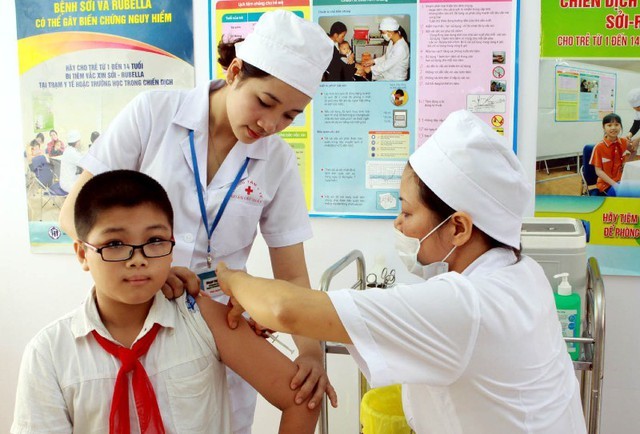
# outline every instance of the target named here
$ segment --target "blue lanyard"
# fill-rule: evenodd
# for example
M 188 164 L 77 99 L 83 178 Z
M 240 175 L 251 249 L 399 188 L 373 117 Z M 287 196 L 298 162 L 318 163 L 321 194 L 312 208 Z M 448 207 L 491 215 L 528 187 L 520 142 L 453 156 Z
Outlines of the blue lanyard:
M 250 158 L 246 157 L 244 163 L 237 174 L 222 202 L 211 227 L 209 228 L 207 215 L 202 186 L 200 182 L 200 178 L 195 149 L 194 140 L 194 135 L 193 130 L 189 130 L 189 135 L 191 154 L 193 163 L 195 183 L 196 185 L 198 195 L 200 210 L 203 222 L 208 235 L 207 256 L 207 264 L 210 269 L 212 265 L 211 250 L 211 237 L 220 220 L 227 205 L 231 197 L 248 165 Z

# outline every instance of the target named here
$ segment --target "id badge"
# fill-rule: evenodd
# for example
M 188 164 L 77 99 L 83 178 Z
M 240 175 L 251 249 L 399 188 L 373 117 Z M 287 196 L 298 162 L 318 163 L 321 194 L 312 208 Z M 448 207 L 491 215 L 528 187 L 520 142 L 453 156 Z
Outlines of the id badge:
M 225 294 L 221 290 L 215 271 L 211 269 L 207 268 L 206 269 L 196 270 L 196 274 L 200 279 L 200 289 L 206 293 L 210 298 L 215 299 L 219 298 Z

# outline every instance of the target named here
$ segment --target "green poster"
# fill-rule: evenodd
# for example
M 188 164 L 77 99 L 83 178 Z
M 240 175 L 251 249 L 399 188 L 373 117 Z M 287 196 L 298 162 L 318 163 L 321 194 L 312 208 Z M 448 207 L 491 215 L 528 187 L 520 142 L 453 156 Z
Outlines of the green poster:
M 541 9 L 541 57 L 582 58 L 637 58 L 640 51 L 640 8 L 637 0 L 542 0 Z

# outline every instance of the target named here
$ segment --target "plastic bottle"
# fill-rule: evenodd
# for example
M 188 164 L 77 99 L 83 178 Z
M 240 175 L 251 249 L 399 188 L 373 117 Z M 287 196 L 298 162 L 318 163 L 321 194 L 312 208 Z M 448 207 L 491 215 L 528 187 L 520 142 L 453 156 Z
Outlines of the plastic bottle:
M 556 278 L 563 278 L 557 289 L 557 293 L 554 293 L 556 307 L 559 319 L 561 324 L 563 337 L 579 337 L 581 318 L 581 303 L 580 296 L 572 292 L 572 288 L 568 281 L 569 273 L 561 273 L 554 276 Z M 572 360 L 578 360 L 579 356 L 579 344 L 573 343 L 567 343 L 567 348 Z

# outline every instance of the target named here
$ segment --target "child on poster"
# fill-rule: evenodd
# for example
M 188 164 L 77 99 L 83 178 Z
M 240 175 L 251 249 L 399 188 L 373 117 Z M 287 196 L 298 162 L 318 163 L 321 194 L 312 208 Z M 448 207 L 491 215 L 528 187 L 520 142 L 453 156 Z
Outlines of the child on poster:
M 339 51 L 341 55 L 341 60 L 346 64 L 353 64 L 354 62 L 352 54 L 352 50 L 348 42 L 346 41 L 342 41 L 339 45 Z

